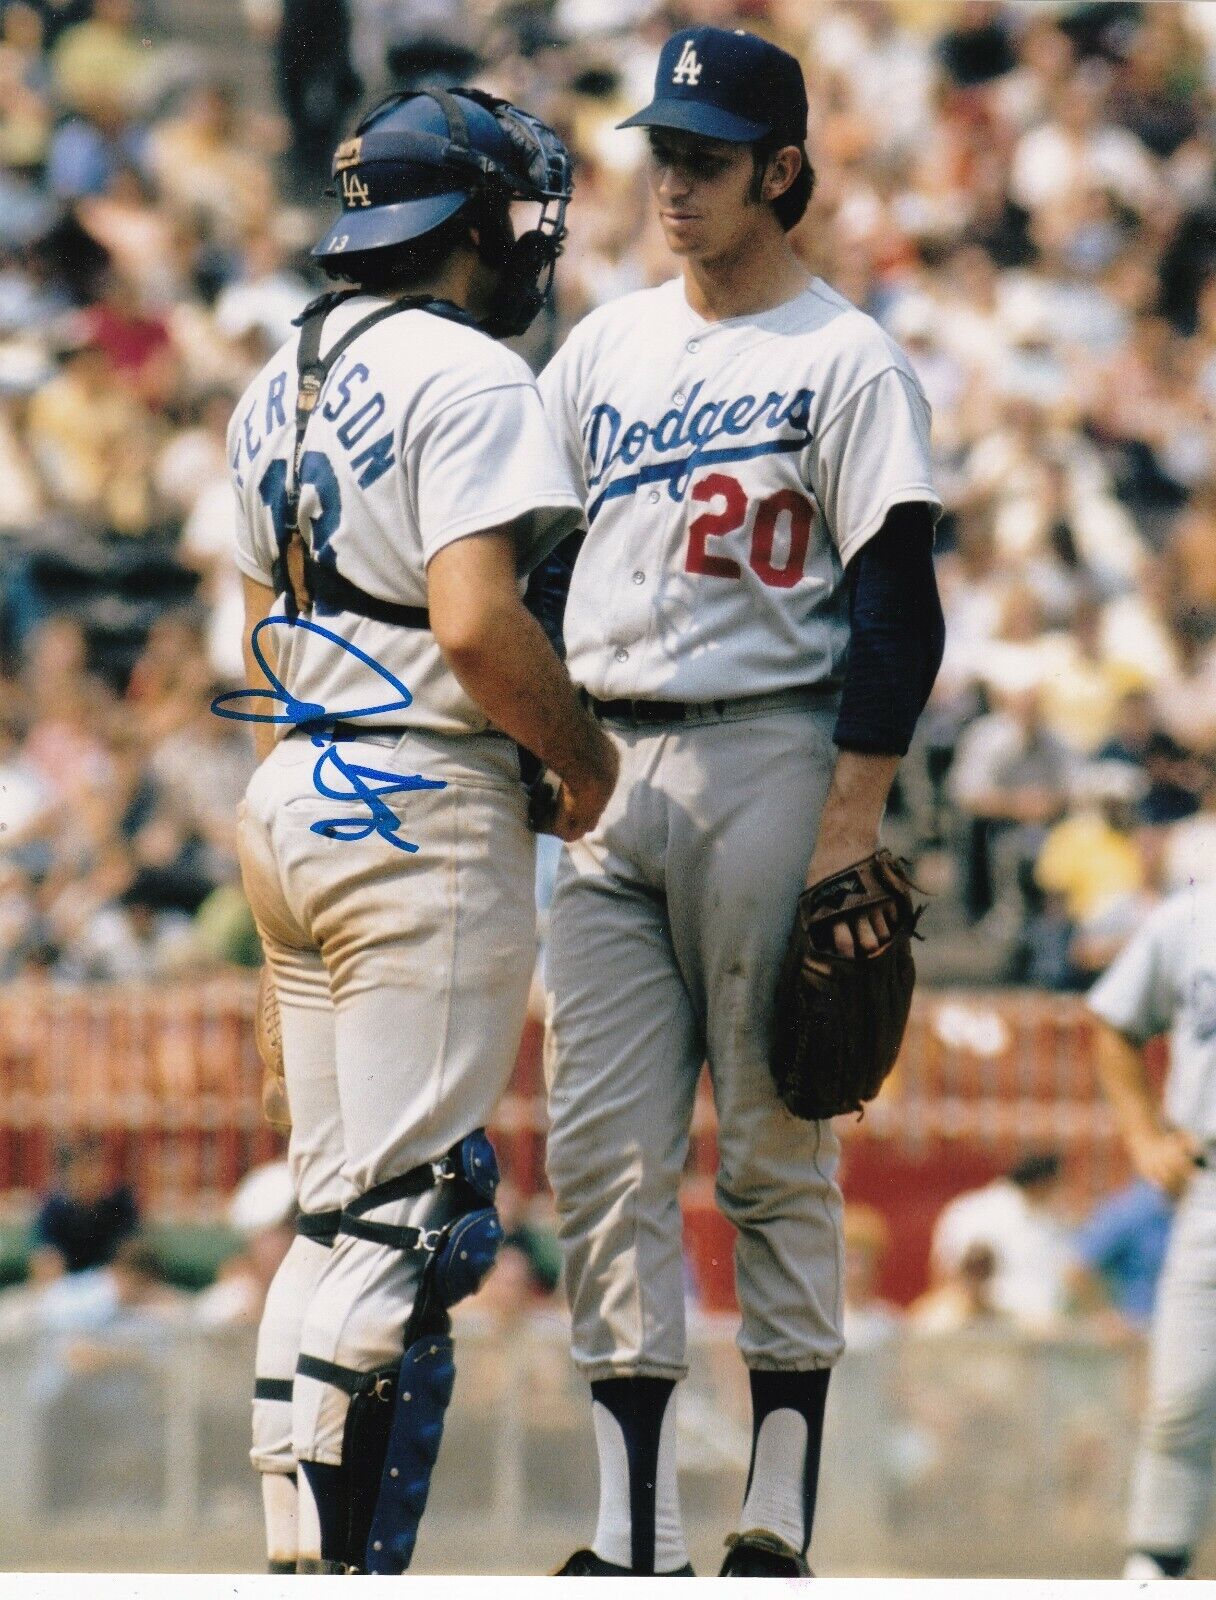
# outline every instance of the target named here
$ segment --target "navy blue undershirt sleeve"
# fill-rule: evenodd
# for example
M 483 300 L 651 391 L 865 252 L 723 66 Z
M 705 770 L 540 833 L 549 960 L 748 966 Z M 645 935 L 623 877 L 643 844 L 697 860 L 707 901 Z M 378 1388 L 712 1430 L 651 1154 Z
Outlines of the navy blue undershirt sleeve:
M 894 505 L 879 532 L 868 541 L 847 569 L 850 597 L 850 643 L 841 705 L 833 737 L 838 748 L 869 754 L 905 755 L 918 719 L 926 703 L 942 659 L 945 630 L 932 557 L 933 525 L 930 505 L 919 501 Z
M 531 574 L 524 595 L 524 605 L 538 620 L 559 659 L 565 660 L 564 616 L 569 588 L 578 554 L 586 534 L 581 529 L 566 537 Z

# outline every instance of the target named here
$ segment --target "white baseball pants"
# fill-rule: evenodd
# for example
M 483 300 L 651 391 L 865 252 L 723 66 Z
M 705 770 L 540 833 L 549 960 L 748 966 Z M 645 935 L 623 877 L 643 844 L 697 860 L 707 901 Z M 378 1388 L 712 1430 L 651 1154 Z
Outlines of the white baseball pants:
M 409 792 L 389 799 L 417 853 L 406 854 L 375 833 L 362 840 L 324 838 L 310 824 L 360 809 L 317 794 L 312 777 L 319 751 L 306 736 L 280 742 L 252 779 L 241 810 L 240 849 L 246 892 L 258 923 L 279 1000 L 292 1133 L 288 1157 L 303 1211 L 332 1210 L 383 1181 L 440 1156 L 471 1130 L 488 1122 L 515 1063 L 535 957 L 534 854 L 514 745 L 499 736 L 449 738 L 412 732 L 396 742 L 363 740 L 342 747 L 363 765 L 446 780 L 446 789 Z M 317 1265 L 316 1246 L 304 1239 L 293 1246 L 270 1293 L 261 1345 L 290 1377 L 298 1351 L 365 1372 L 399 1357 L 412 1297 L 411 1263 L 387 1246 L 341 1234 Z M 333 1386 L 295 1375 L 291 1430 L 294 1457 L 338 1465 L 349 1397 Z M 284 1412 L 261 1418 L 253 1457 L 267 1471 L 283 1455 Z M 376 1211 L 376 1220 L 408 1223 L 409 1201 Z
M 697 1079 L 708 1060 L 719 1124 L 718 1203 L 737 1230 L 736 1279 L 742 1314 L 740 1349 L 750 1368 L 798 1371 L 832 1365 L 842 1349 L 841 1199 L 835 1179 L 839 1147 L 831 1125 L 797 1121 L 777 1099 L 767 1063 L 772 996 L 834 764 L 835 705 L 826 696 L 795 709 L 668 730 L 626 731 L 606 723 L 622 758 L 619 785 L 598 827 L 563 856 L 551 908 L 546 977 L 551 1022 L 547 1050 L 551 1119 L 548 1153 L 574 1324 L 574 1357 L 589 1381 L 616 1375 L 682 1376 L 686 1372 L 680 1193 Z
M 1130 1548 L 1171 1552 L 1192 1549 L 1198 1544 L 1208 1521 L 1214 1484 L 1213 1453 L 1216 1443 L 1216 1170 L 1198 1170 L 1176 1212 L 1158 1293 L 1151 1337 L 1148 1404 L 1133 1470 L 1127 1541 Z

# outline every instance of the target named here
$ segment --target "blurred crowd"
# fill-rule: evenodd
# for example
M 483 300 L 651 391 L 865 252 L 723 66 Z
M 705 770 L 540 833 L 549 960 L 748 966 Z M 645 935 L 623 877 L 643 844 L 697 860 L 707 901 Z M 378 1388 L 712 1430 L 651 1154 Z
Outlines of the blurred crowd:
M 1029 1152 L 1006 1172 L 948 1199 L 937 1212 L 919 1294 L 906 1306 L 884 1296 L 882 1284 L 893 1242 L 891 1222 L 881 1210 L 852 1199 L 845 1206 L 845 1334 L 850 1350 L 872 1350 L 908 1332 L 923 1337 L 971 1332 L 1053 1338 L 1074 1330 L 1088 1337 L 1132 1339 L 1148 1330 L 1174 1208 L 1164 1191 L 1137 1179 L 1078 1214 L 1060 1153 L 1046 1149 Z M 58 1146 L 55 1177 L 30 1217 L 23 1243 L 24 1279 L 0 1293 L 0 1335 L 55 1333 L 67 1341 L 54 1360 L 67 1373 L 89 1373 L 105 1363 L 94 1346 L 104 1333 L 125 1348 L 130 1327 L 169 1338 L 174 1330 L 257 1326 L 271 1281 L 294 1236 L 297 1213 L 287 1162 L 279 1159 L 251 1169 L 231 1195 L 209 1256 L 146 1225 L 134 1193 L 118 1176 L 99 1135 L 83 1134 Z M 506 1176 L 496 1197 L 504 1236 L 495 1266 L 477 1295 L 457 1308 L 458 1320 L 499 1331 L 563 1316 L 558 1244 L 551 1198 L 542 1192 L 529 1198 Z M 686 1257 L 686 1310 L 691 1318 L 710 1315 L 693 1255 Z
M 166 0 L 0 0 L 0 702 L 0 977 L 153 978 L 259 958 L 234 859 L 234 812 L 253 762 L 246 736 L 208 713 L 211 696 L 240 679 L 240 609 L 223 433 L 234 400 L 317 288 L 306 252 L 325 215 L 328 152 L 359 109 L 392 88 L 474 80 L 553 121 L 577 154 L 577 189 L 556 304 L 523 348 L 537 366 L 591 307 L 674 272 L 647 204 L 643 136 L 613 126 L 647 96 L 659 45 L 671 28 L 695 21 L 753 27 L 799 54 L 808 75 L 816 198 L 794 237 L 806 264 L 883 323 L 908 351 L 933 405 L 937 479 L 947 507 L 937 542 L 949 645 L 936 691 L 901 779 L 895 825 L 928 878 L 994 952 L 998 977 L 1062 990 L 1086 986 L 1157 896 L 1216 871 L 1216 7 L 1201 3 L 984 3 L 973 0 L 232 0 L 228 59 L 180 48 Z
M 848 1349 L 875 1349 L 907 1333 L 923 1337 L 975 1334 L 1050 1340 L 1075 1334 L 1103 1341 L 1135 1341 L 1148 1331 L 1173 1219 L 1173 1201 L 1158 1187 L 1138 1179 L 1105 1196 L 1081 1216 L 1074 1211 L 1065 1189 L 1065 1164 L 1058 1151 L 1033 1151 L 983 1186 L 956 1194 L 939 1210 L 933 1225 L 926 1286 L 908 1307 L 896 1305 L 882 1295 L 880 1279 L 892 1245 L 891 1226 L 880 1210 L 860 1202 L 845 1205 L 845 1333 Z
M 0 1292 L 0 1334 L 24 1333 L 44 1326 L 62 1333 L 95 1333 L 135 1309 L 169 1333 L 173 1327 L 257 1327 L 271 1281 L 294 1239 L 298 1212 L 288 1164 L 283 1158 L 251 1168 L 228 1198 L 222 1225 L 213 1230 L 210 1259 L 198 1255 L 200 1236 L 187 1234 L 174 1243 L 146 1227 L 134 1189 L 119 1176 L 100 1134 L 84 1133 L 57 1146 L 54 1177 L 26 1225 L 13 1285 Z M 508 1178 L 502 1179 L 496 1201 L 504 1232 L 494 1270 L 471 1306 L 477 1315 L 505 1328 L 555 1300 L 559 1276 L 559 1255 L 549 1196 L 528 1197 Z

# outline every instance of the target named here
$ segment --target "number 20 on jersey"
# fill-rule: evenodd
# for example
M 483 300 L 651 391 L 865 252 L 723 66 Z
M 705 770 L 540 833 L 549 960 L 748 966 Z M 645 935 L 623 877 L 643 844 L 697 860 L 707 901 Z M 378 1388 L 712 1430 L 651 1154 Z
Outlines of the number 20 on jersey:
M 747 562 L 764 584 L 776 588 L 792 588 L 804 575 L 815 508 L 813 502 L 793 488 L 784 488 L 756 504 Z M 736 558 L 712 551 L 708 541 L 725 537 L 743 527 L 749 517 L 749 499 L 741 483 L 724 472 L 713 472 L 698 480 L 691 490 L 691 498 L 709 508 L 691 521 L 685 567 L 688 572 L 738 580 L 743 570 Z M 789 543 L 782 560 L 778 555 L 778 535 L 784 525 Z

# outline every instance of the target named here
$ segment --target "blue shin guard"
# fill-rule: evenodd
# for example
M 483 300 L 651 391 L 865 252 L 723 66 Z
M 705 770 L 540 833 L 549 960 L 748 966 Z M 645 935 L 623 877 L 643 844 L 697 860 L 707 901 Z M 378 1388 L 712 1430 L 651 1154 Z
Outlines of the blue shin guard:
M 455 1377 L 448 1308 L 475 1292 L 492 1267 L 502 1239 L 502 1227 L 493 1203 L 498 1181 L 497 1161 L 484 1130 L 475 1130 L 439 1160 L 385 1181 L 344 1208 L 339 1232 L 400 1253 L 408 1265 L 402 1292 L 412 1295 L 400 1363 L 368 1372 L 300 1352 L 297 1373 L 342 1389 L 350 1397 L 339 1467 L 322 1466 L 302 1458 L 321 1522 L 322 1560 L 336 1570 L 389 1574 L 403 1573 L 412 1556 Z M 408 1201 L 405 1222 L 385 1217 L 387 1206 Z
M 299 1369 L 344 1387 L 352 1397 L 343 1440 L 341 1478 L 343 1502 L 328 1522 L 337 1528 L 347 1570 L 399 1575 L 409 1567 L 456 1377 L 448 1309 L 477 1290 L 495 1262 L 503 1231 L 493 1203 L 498 1180 L 497 1161 L 483 1130 L 476 1130 L 435 1164 L 432 1185 L 419 1190 L 416 1173 L 384 1184 L 349 1208 L 341 1230 L 405 1251 L 420 1266 L 413 1306 L 404 1331 L 405 1352 L 399 1365 L 368 1373 L 347 1372 L 302 1356 Z M 366 1213 L 403 1190 L 420 1196 L 408 1229 L 366 1220 Z
M 493 1266 L 503 1234 L 496 1210 L 490 1205 L 478 1207 L 452 1222 L 428 1264 L 416 1308 L 406 1332 L 408 1344 L 398 1375 L 381 1482 L 366 1546 L 364 1571 L 396 1575 L 406 1570 L 411 1559 L 438 1452 L 455 1379 L 453 1343 L 448 1335 L 448 1308 L 475 1292 Z
M 407 1349 L 401 1366 L 384 1463 L 384 1471 L 367 1540 L 364 1570 L 370 1574 L 401 1574 L 411 1561 L 442 1436 L 446 1411 L 456 1378 L 451 1337 L 440 1334 L 422 1336 Z

